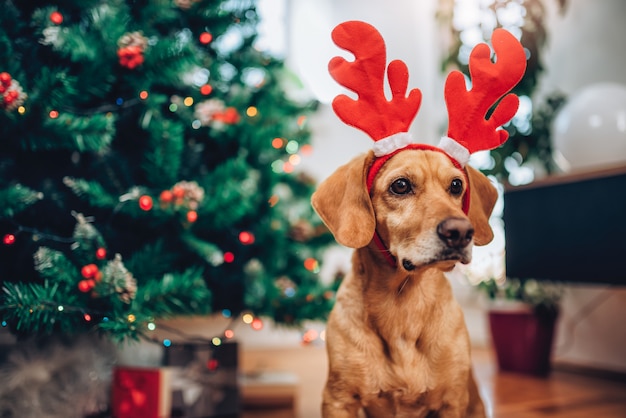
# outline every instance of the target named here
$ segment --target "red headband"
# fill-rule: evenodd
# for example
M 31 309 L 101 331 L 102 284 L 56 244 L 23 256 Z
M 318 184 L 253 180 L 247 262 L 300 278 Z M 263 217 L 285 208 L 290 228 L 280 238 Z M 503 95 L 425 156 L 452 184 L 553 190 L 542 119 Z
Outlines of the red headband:
M 443 137 L 437 147 L 414 143 L 408 130 L 421 105 L 421 93 L 419 89 L 412 89 L 407 96 L 408 72 L 406 64 L 400 60 L 393 60 L 386 69 L 386 48 L 383 38 L 373 26 L 361 21 L 348 21 L 338 25 L 332 32 L 332 38 L 336 45 L 353 53 L 356 60 L 348 61 L 341 57 L 334 57 L 329 63 L 329 72 L 338 83 L 358 94 L 356 101 L 343 94 L 337 96 L 332 103 L 334 111 L 343 122 L 367 133 L 374 141 L 373 149 L 376 159 L 368 172 L 367 185 L 369 190 L 379 170 L 389 158 L 402 149 L 425 149 L 443 152 L 448 155 L 456 166 L 463 170 L 473 152 L 496 148 L 506 141 L 509 133 L 499 127 L 511 120 L 517 111 L 519 100 L 517 96 L 508 92 L 522 79 L 526 66 L 526 57 L 523 47 L 515 37 L 504 29 L 495 29 L 491 40 L 497 57 L 497 62 L 492 63 L 490 46 L 483 44 L 477 45 L 470 54 L 469 65 L 472 88 L 468 91 L 465 86 L 465 77 L 460 71 L 453 71 L 448 75 L 445 85 L 445 98 L 449 120 L 447 136 Z M 384 91 L 385 71 L 387 75 L 392 97 L 388 101 Z M 463 204 L 466 214 L 469 209 L 469 190 Z M 488 120 L 486 114 L 497 103 Z

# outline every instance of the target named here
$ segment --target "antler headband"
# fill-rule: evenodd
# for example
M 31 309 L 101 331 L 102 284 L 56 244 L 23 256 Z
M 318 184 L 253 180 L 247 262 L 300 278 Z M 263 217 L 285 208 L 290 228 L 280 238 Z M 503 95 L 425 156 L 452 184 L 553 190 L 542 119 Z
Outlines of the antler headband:
M 414 143 L 407 131 L 421 104 L 421 91 L 413 88 L 407 96 L 408 72 L 406 64 L 399 60 L 392 61 L 386 69 L 386 50 L 383 38 L 373 26 L 361 21 L 348 21 L 338 25 L 332 32 L 332 38 L 336 45 L 353 53 L 356 60 L 350 62 L 341 57 L 334 57 L 329 63 L 329 72 L 338 83 L 358 94 L 356 101 L 345 95 L 337 95 L 332 104 L 334 111 L 343 122 L 362 130 L 374 140 L 373 150 L 377 158 L 369 170 L 367 184 L 369 190 L 378 171 L 390 157 L 405 148 L 434 150 L 445 152 L 460 169 L 464 168 L 471 154 L 480 150 L 489 150 L 499 146 L 507 140 L 508 132 L 498 128 L 513 118 L 519 105 L 519 98 L 509 91 L 521 80 L 526 68 L 526 57 L 523 47 L 515 37 L 504 29 L 495 29 L 492 38 L 492 43 L 497 59 L 495 63 L 491 61 L 491 50 L 487 44 L 478 44 L 470 53 L 469 66 L 472 85 L 469 91 L 465 88 L 465 77 L 460 71 L 453 71 L 447 76 L 444 92 L 449 122 L 447 136 L 443 137 L 437 147 Z M 385 69 L 391 91 L 391 100 L 386 99 L 384 89 Z M 469 209 L 469 193 L 465 193 L 464 212 Z M 497 104 L 488 119 L 487 114 L 495 103 Z

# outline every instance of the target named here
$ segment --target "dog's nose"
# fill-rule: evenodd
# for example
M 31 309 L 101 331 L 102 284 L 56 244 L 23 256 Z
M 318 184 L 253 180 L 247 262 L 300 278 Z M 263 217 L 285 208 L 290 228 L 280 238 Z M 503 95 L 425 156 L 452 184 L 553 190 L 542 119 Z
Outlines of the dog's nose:
M 474 229 L 469 220 L 461 218 L 448 218 L 440 223 L 437 227 L 437 233 L 439 237 L 448 247 L 456 249 L 461 249 L 469 245 L 474 235 Z

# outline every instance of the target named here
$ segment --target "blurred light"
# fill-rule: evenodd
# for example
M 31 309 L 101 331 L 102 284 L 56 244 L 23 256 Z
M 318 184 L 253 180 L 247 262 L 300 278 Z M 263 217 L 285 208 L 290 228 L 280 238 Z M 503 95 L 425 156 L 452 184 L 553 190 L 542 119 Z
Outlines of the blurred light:
M 272 195 L 268 201 L 270 207 L 273 207 L 279 202 L 280 198 L 276 195 Z
M 164 339 L 163 341 L 163 345 L 166 347 L 170 347 L 172 343 L 171 340 L 167 339 Z
M 291 163 L 287 162 L 285 162 L 282 168 L 285 173 L 291 173 L 294 171 L 294 167 Z
M 60 312 L 64 311 L 64 307 L 61 305 L 60 304 L 57 308 L 59 312 Z
M 226 338 L 231 339 L 234 337 L 234 331 L 230 329 L 226 329 L 228 330 L 225 330 L 224 334 Z
M 196 119 L 196 120 L 193 121 L 192 124 L 191 123 L 193 129 L 200 129 L 202 125 L 201 121 Z
M 256 318 L 252 321 L 251 326 L 252 328 L 257 331 L 261 330 L 263 327 L 263 323 L 261 319 L 257 318 Z
M 223 258 L 225 263 L 231 263 L 234 261 L 235 257 L 233 253 L 231 252 L 225 252 Z
M 250 232 L 246 231 L 242 231 L 239 235 L 239 240 L 242 244 L 247 245 L 253 244 L 255 240 L 255 235 Z
M 220 346 L 222 343 L 221 339 L 218 337 L 214 337 L 212 340 L 212 344 L 215 346 Z
M 148 92 L 144 90 L 145 91 L 141 91 L 139 95 L 140 99 L 144 100 L 147 99 L 148 95 Z
M 136 316 L 134 314 L 130 314 L 127 316 L 128 322 L 134 322 L 136 320 Z
M 301 158 L 299 155 L 295 154 L 289 157 L 289 164 L 290 162 L 293 166 L 297 166 L 301 162 Z
M 59 112 L 55 110 L 51 110 L 49 113 L 49 117 L 53 119 L 54 119 L 58 118 L 59 114 Z
M 313 146 L 309 144 L 305 144 L 300 147 L 300 151 L 302 155 L 307 156 L 311 155 L 313 152 Z
M 272 141 L 272 147 L 276 149 L 279 149 L 283 147 L 284 141 L 282 138 L 274 138 Z
M 226 318 L 230 318 L 232 315 L 231 311 L 228 309 L 223 309 L 222 312 L 222 316 Z
M 251 324 L 254 319 L 253 315 L 249 313 L 247 313 L 242 316 L 242 321 L 247 324 Z
M 288 142 L 285 148 L 286 152 L 290 154 L 294 154 L 298 152 L 299 147 L 299 143 L 297 141 L 293 140 L 292 140 Z
M 173 103 L 171 103 L 169 107 L 169 109 L 171 112 L 175 112 L 179 109 L 178 108 L 177 104 Z
M 279 174 L 283 172 L 283 168 L 284 162 L 281 160 L 275 160 L 271 165 L 272 171 L 277 174 Z
M 84 317 L 85 321 L 90 322 L 92 318 L 91 315 L 90 315 L 86 313 L 85 312 Z
M 203 95 L 208 95 L 212 93 L 213 87 L 209 84 L 204 84 L 200 89 L 200 93 Z
M 5 234 L 3 238 L 3 243 L 6 245 L 10 245 L 14 244 L 16 239 L 15 235 L 11 234 Z
M 147 328 L 151 331 L 155 330 L 156 329 L 156 325 L 153 323 L 151 322 L 147 324 Z
M 246 112 L 247 116 L 252 117 L 253 117 L 257 116 L 258 112 L 258 110 L 255 106 L 251 106 L 247 108 Z
M 194 101 L 192 97 L 186 97 L 183 102 L 185 106 L 189 107 L 193 105 Z
M 26 112 L 26 108 L 23 106 L 19 106 L 17 110 L 19 114 L 24 114 Z

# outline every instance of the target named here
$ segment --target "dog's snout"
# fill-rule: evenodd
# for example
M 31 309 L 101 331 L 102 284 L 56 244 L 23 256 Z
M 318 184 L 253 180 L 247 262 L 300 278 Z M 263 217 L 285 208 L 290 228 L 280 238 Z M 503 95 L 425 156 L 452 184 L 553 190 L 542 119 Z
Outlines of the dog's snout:
M 461 249 L 469 245 L 474 235 L 474 229 L 469 220 L 461 218 L 448 218 L 440 223 L 437 227 L 437 233 L 439 237 L 448 247 L 456 249 Z

